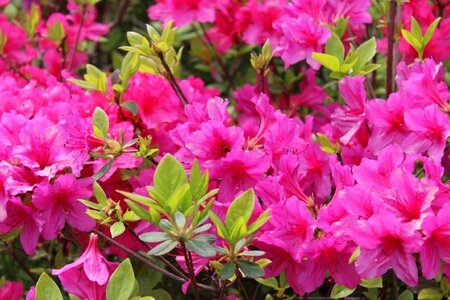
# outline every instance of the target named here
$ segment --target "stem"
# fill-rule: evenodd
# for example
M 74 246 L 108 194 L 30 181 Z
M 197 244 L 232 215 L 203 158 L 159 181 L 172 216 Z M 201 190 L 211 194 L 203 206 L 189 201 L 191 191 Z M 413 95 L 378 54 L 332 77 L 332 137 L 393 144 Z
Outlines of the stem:
M 221 58 L 218 54 L 215 57 L 218 64 L 221 68 L 225 77 L 231 88 L 235 89 L 235 85 L 233 79 Z M 202 30 L 203 35 L 204 35 L 207 42 L 207 46 L 208 46 L 215 52 L 217 52 L 212 41 L 209 36 L 206 29 L 202 23 L 199 23 L 200 26 Z M 197 32 L 194 26 L 193 27 L 196 32 Z
M 182 239 L 180 243 L 181 245 L 186 264 L 188 268 L 191 281 L 192 284 L 194 289 L 194 295 L 196 300 L 200 300 L 195 274 L 192 262 L 192 258 L 190 252 L 188 252 L 186 248 L 185 243 Z
M 261 84 L 261 93 L 265 93 L 265 80 L 264 71 L 265 71 L 264 69 L 260 69 L 259 72 Z
M 9 251 L 15 262 L 19 263 L 18 264 L 28 276 L 33 282 L 36 282 L 37 280 L 36 276 L 30 272 L 26 265 L 25 264 L 22 259 L 19 258 L 12 247 L 11 246 L 10 251 Z
M 23 74 L 10 62 L 1 54 L 0 57 L 3 62 L 8 65 L 9 68 L 15 73 L 27 81 L 29 81 L 29 79 Z
M 396 277 L 394 272 L 392 272 L 392 277 L 393 283 L 392 281 L 393 294 L 393 298 L 394 300 L 398 300 L 399 295 L 398 294 L 398 289 Z
M 81 33 L 81 30 L 84 23 L 87 10 L 87 6 L 88 5 L 84 4 L 82 6 L 82 11 L 81 20 L 78 29 L 76 37 L 73 51 L 69 61 L 68 68 L 69 72 L 72 67 L 75 56 L 77 49 Z
M 137 234 L 135 232 L 130 226 L 130 225 L 125 222 L 123 222 L 124 225 L 128 232 L 146 248 L 147 250 L 148 251 L 152 249 L 148 244 L 141 240 Z M 184 273 L 183 273 L 179 270 L 171 263 L 163 257 L 161 256 L 157 256 L 158 259 L 166 265 L 173 271 L 178 275 L 186 279 L 188 279 Z
M 172 87 L 183 105 L 184 106 L 190 103 L 189 102 L 177 82 L 170 68 L 167 64 L 165 60 L 164 56 L 162 52 L 158 52 L 158 56 L 167 74 L 167 75 Z
M 393 87 L 393 66 L 394 52 L 395 30 L 395 19 L 397 3 L 396 0 L 389 0 L 388 33 L 388 48 L 387 57 L 386 80 L 386 98 L 392 93 Z
M 109 237 L 100 231 L 94 228 L 93 232 L 100 236 L 110 244 L 115 246 L 134 257 L 142 262 L 148 266 L 158 271 L 164 275 L 179 282 L 183 283 L 187 282 L 187 280 L 171 273 L 166 270 L 158 265 L 149 260 L 144 256 L 128 248 L 114 240 Z M 212 287 L 201 284 L 198 284 L 198 288 L 199 287 L 205 290 L 212 291 L 217 291 Z
M 246 300 L 250 300 L 250 299 L 247 293 L 241 280 L 241 278 L 242 278 L 240 273 L 238 269 L 236 269 L 236 274 L 237 280 L 236 280 L 240 291 L 243 293 Z
M 223 298 L 224 298 L 227 287 L 227 285 L 225 281 L 221 281 L 222 285 L 221 286 L 219 298 L 219 300 L 223 300 Z
M 119 5 L 118 12 L 112 23 L 110 25 L 110 30 L 112 30 L 112 29 L 120 24 L 129 5 L 130 0 L 121 0 L 120 4 Z

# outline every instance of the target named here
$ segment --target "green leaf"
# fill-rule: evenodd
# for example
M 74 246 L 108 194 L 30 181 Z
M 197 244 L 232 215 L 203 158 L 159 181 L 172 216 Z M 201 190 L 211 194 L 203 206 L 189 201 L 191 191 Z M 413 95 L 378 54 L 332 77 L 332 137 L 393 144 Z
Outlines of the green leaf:
M 176 188 L 175 190 L 170 196 L 164 204 L 164 206 L 168 209 L 171 214 L 175 213 L 177 211 L 185 212 L 185 210 L 189 208 L 192 204 L 192 195 L 190 191 L 190 187 L 189 183 L 184 183 Z
M 357 61 L 353 67 L 354 70 L 358 70 L 362 68 L 365 64 L 372 60 L 372 59 L 376 54 L 376 39 L 377 38 L 373 37 L 372 38 L 368 40 L 359 46 L 356 52 L 359 56 L 358 60 Z
M 96 85 L 92 83 L 87 82 L 82 80 L 74 79 L 70 78 L 69 81 L 80 87 L 84 88 L 85 89 L 94 90 L 96 89 Z M 0 48 L 1 50 L 1 46 Z
M 257 283 L 258 281 L 259 283 L 272 288 L 274 289 L 278 289 L 279 288 L 278 281 L 273 277 L 263 279 L 263 278 L 256 279 Z
M 139 237 L 142 241 L 151 243 L 155 243 L 165 241 L 169 239 L 170 239 L 170 237 L 167 233 L 163 232 L 150 232 L 139 235 Z
M 423 38 L 422 31 L 420 26 L 416 19 L 413 17 L 411 17 L 411 31 L 410 31 L 413 37 L 417 39 L 418 41 L 422 42 Z
M 131 32 L 127 32 L 127 39 L 129 43 L 132 47 L 142 46 L 147 47 L 149 47 L 149 43 L 147 39 L 142 35 L 138 33 L 129 31 Z
M 152 297 L 153 300 L 171 300 L 173 299 L 171 295 L 166 291 L 162 289 L 155 289 L 149 293 L 149 296 Z M 144 297 L 144 298 L 140 300 L 151 300 L 149 299 L 143 299 L 147 297 Z
M 175 224 L 176 224 L 178 228 L 184 228 L 186 224 L 186 219 L 182 212 L 176 211 L 175 214 Z
M 123 261 L 113 273 L 108 283 L 106 291 L 106 300 L 128 300 L 132 295 L 134 289 L 135 283 L 135 277 L 131 263 L 128 258 Z
M 125 199 L 125 201 L 127 205 L 135 214 L 141 218 L 151 222 L 151 217 L 148 211 L 143 208 L 132 201 L 127 199 Z
M 49 277 L 46 273 L 42 273 L 36 285 L 35 296 L 35 300 L 63 300 L 63 298 L 58 286 L 57 285 L 50 276 Z
M 335 284 L 331 292 L 331 296 L 329 296 L 333 299 L 337 299 L 346 297 L 350 295 L 354 292 L 356 288 L 350 289 L 342 285 L 336 284 Z
M 250 218 L 254 208 L 254 192 L 252 188 L 240 194 L 236 199 L 235 198 L 229 207 L 226 216 L 225 225 L 228 230 L 232 228 L 235 223 L 241 216 L 246 224 Z
M 189 250 L 194 252 L 200 256 L 205 257 L 213 257 L 217 254 L 213 246 L 203 240 L 195 238 L 191 239 L 186 242 L 187 247 Z
M 152 249 L 148 252 L 149 255 L 160 256 L 168 253 L 174 249 L 179 243 L 178 241 L 168 240 L 166 240 L 157 246 Z
M 128 110 L 132 113 L 133 116 L 136 116 L 138 112 L 139 109 L 137 103 L 133 101 L 125 101 L 127 102 L 123 102 L 120 106 Z
M 222 222 L 218 216 L 211 210 L 207 212 L 211 220 L 214 224 L 216 228 L 218 234 L 220 238 L 226 239 L 228 235 L 228 234 L 227 230 Z
M 402 292 L 399 296 L 398 300 L 414 300 L 414 295 L 410 290 L 406 290 Z
M 239 217 L 234 223 L 230 229 L 229 240 L 230 244 L 234 245 L 236 242 L 243 238 L 247 235 L 247 228 L 246 223 L 243 217 Z
M 176 158 L 167 153 L 157 166 L 154 176 L 154 188 L 156 192 L 162 196 L 164 200 L 168 200 L 172 193 L 178 189 L 182 185 L 187 183 L 187 176 L 185 171 L 182 165 Z
M 240 269 L 246 277 L 250 278 L 254 278 L 254 279 L 263 277 L 264 275 L 264 271 L 260 266 L 253 262 L 246 260 L 238 260 L 237 263 Z
M 92 122 L 93 123 L 94 133 L 97 131 L 98 135 L 96 134 L 95 133 L 96 137 L 101 138 L 105 138 L 107 135 L 109 128 L 109 120 L 107 115 L 103 109 L 99 107 L 96 107 L 94 111 Z
M 339 18 L 335 25 L 335 32 L 338 36 L 340 38 L 342 37 L 346 30 L 348 25 L 348 18 L 340 17 L 342 18 Z
M 253 222 L 249 227 L 248 225 L 247 234 L 252 234 L 258 231 L 270 218 L 270 209 L 268 209 L 262 213 L 255 222 Z
M 425 48 L 426 46 L 432 38 L 437 27 L 438 26 L 441 19 L 440 17 L 436 19 L 430 25 L 427 30 L 424 37 L 422 43 L 423 41 L 423 47 Z
M 438 290 L 433 288 L 426 288 L 421 290 L 420 289 L 418 296 L 418 300 L 440 300 L 442 299 L 444 295 Z
M 136 277 L 139 287 L 139 295 L 149 295 L 149 292 L 155 288 L 162 278 L 162 273 L 153 268 L 150 268 L 146 265 L 141 263 L 134 264 L 136 267 L 135 271 Z M 157 259 L 152 257 L 146 257 L 150 260 L 155 264 L 159 266 L 164 269 L 165 267 L 164 263 Z
M 139 70 L 140 62 L 140 55 L 136 53 L 130 52 L 128 52 L 125 56 L 122 62 L 121 66 L 121 70 L 120 77 L 124 86 L 127 86 L 129 79 Z
M 338 58 L 338 59 L 341 64 L 343 63 L 345 50 L 341 40 L 335 33 L 332 33 L 332 34 L 331 38 L 329 38 L 326 44 L 326 54 L 328 54 Z
M 383 282 L 381 277 L 377 278 L 362 280 L 362 283 L 361 281 L 360 286 L 367 288 L 382 288 L 383 286 Z
M 334 56 L 322 53 L 314 52 L 312 54 L 312 58 L 328 69 L 332 71 L 339 71 L 340 67 L 340 63 L 338 58 Z
M 370 73 L 376 70 L 381 67 L 381 64 L 367 64 L 361 69 L 357 72 L 356 73 L 355 75 L 365 75 Z
M 232 277 L 235 273 L 235 267 L 234 263 L 230 261 L 231 262 L 229 262 L 223 266 L 222 270 L 220 273 L 220 277 L 222 280 L 226 280 Z
M 264 255 L 265 253 L 264 251 L 250 250 L 242 252 L 239 254 L 245 256 L 250 256 L 255 257 Z
M 401 31 L 402 35 L 407 42 L 418 52 L 420 52 L 422 44 L 421 45 L 421 41 L 417 40 L 411 33 L 403 29 Z
M 110 228 L 111 237 L 114 238 L 121 235 L 125 231 L 125 227 L 123 223 L 124 222 L 119 221 L 119 222 L 114 223 Z
M 110 160 L 99 170 L 99 171 L 92 176 L 94 180 L 98 180 L 102 178 L 111 168 L 115 160 L 115 158 Z
M 351 264 L 355 262 L 358 258 L 360 255 L 361 251 L 359 246 L 357 247 L 356 247 L 350 258 L 348 263 Z
M 119 190 L 116 190 L 116 191 L 129 199 L 146 206 L 150 206 L 155 203 L 151 198 L 147 197 L 137 194 L 127 192 Z
M 103 206 L 107 204 L 107 197 L 104 191 L 97 181 L 94 181 L 93 186 L 94 195 L 97 200 L 99 204 Z
M 197 160 L 195 160 L 192 166 L 190 174 L 190 180 L 191 192 L 195 200 L 201 199 L 204 196 L 207 191 L 209 180 L 209 175 L 207 171 L 206 171 L 204 175 L 202 175 L 199 164 Z

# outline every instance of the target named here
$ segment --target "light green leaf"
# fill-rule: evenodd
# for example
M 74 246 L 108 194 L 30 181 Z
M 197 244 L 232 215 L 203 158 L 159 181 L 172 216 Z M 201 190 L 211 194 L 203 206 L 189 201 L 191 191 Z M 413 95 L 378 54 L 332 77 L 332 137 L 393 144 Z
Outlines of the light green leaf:
M 123 261 L 113 273 L 108 283 L 106 291 L 106 300 L 128 300 L 132 295 L 134 288 L 136 279 L 133 270 L 130 260 L 128 258 Z
M 312 54 L 312 58 L 314 59 L 322 65 L 332 71 L 339 71 L 340 67 L 340 63 L 338 58 L 334 56 L 322 53 L 314 52 Z
M 422 31 L 420 26 L 416 19 L 413 17 L 411 17 L 411 31 L 410 31 L 413 37 L 417 39 L 418 41 L 422 42 L 423 38 Z
M 221 238 L 226 239 L 228 235 L 228 234 L 227 230 L 222 222 L 218 216 L 211 210 L 207 212 L 211 220 L 214 224 L 216 228 L 218 234 Z
M 350 289 L 342 285 L 336 284 L 335 284 L 331 292 L 331 298 L 333 299 L 337 299 L 346 297 L 350 295 L 354 292 L 356 288 Z
M 111 237 L 114 238 L 121 235 L 125 230 L 125 227 L 123 223 L 124 222 L 118 222 L 114 223 L 110 228 Z
M 229 242 L 234 245 L 236 242 L 243 238 L 247 235 L 247 228 L 246 223 L 243 217 L 239 217 L 233 224 L 230 230 L 228 231 L 230 232 L 229 237 Z
M 115 158 L 110 160 L 104 165 L 103 165 L 101 169 L 96 173 L 92 176 L 94 180 L 98 180 L 102 178 L 111 168 L 115 160 Z
M 152 249 L 148 252 L 149 255 L 160 256 L 168 253 L 174 249 L 179 243 L 178 241 L 170 240 L 166 240 L 157 246 Z
M 93 117 L 92 121 L 94 129 L 94 134 L 97 127 L 99 135 L 95 135 L 99 138 L 104 138 L 107 136 L 109 128 L 109 120 L 107 115 L 103 109 L 99 107 L 96 107 L 94 111 Z
M 176 211 L 175 214 L 175 224 L 176 224 L 178 228 L 184 228 L 186 224 L 186 219 L 182 212 Z
M 250 218 L 250 217 L 253 212 L 254 206 L 254 192 L 252 188 L 240 194 L 236 199 L 235 198 L 229 207 L 226 216 L 225 225 L 228 230 L 232 228 L 235 223 L 241 216 L 246 224 Z
M 262 213 L 255 222 L 253 222 L 249 227 L 248 225 L 247 233 L 248 235 L 257 232 L 270 218 L 270 209 L 268 209 Z
M 59 289 L 59 288 L 52 278 L 45 273 L 42 273 L 36 285 L 35 296 L 35 300 L 63 300 L 63 298 Z
M 440 17 L 436 19 L 430 25 L 427 30 L 423 39 L 423 43 L 424 49 L 429 42 L 433 36 L 436 29 L 441 19 Z
M 361 281 L 360 286 L 367 288 L 382 288 L 383 286 L 383 282 L 381 277 L 377 278 L 362 280 L 362 283 Z
M 176 188 L 175 190 L 170 196 L 164 204 L 164 206 L 168 209 L 171 214 L 175 213 L 177 211 L 185 212 L 185 210 L 189 208 L 192 204 L 192 195 L 190 191 L 190 187 L 189 183 L 184 183 Z
M 402 292 L 399 296 L 398 300 L 414 300 L 414 295 L 410 290 L 406 290 Z
M 328 54 L 337 57 L 340 63 L 342 64 L 344 59 L 345 50 L 341 40 L 335 33 L 332 33 L 332 35 L 328 40 L 326 44 L 326 54 Z
M 182 185 L 187 183 L 187 176 L 185 171 L 182 165 L 176 158 L 167 153 L 157 166 L 154 176 L 154 188 L 157 193 L 161 195 L 164 200 L 168 200 L 172 193 L 178 189 Z
M 140 62 L 140 55 L 136 53 L 132 52 L 128 52 L 125 56 L 122 62 L 121 67 L 121 71 L 120 75 L 122 82 L 122 83 L 125 87 L 127 85 L 130 78 L 139 70 Z
M 94 181 L 93 186 L 94 195 L 97 200 L 99 204 L 103 206 L 107 204 L 107 197 L 104 191 L 101 187 L 97 182 L 98 181 Z
M 351 264 L 355 262 L 358 258 L 360 255 L 361 251 L 359 246 L 357 247 L 356 247 L 350 258 L 348 263 Z
M 278 289 L 279 287 L 278 282 L 275 277 L 271 277 L 267 278 L 264 278 L 266 279 L 260 278 L 256 279 L 257 283 L 258 281 L 259 283 L 272 288 L 274 289 Z
M 356 63 L 353 67 L 354 70 L 358 70 L 362 68 L 365 64 L 372 60 L 376 53 L 376 39 L 377 38 L 373 37 L 372 38 L 368 40 L 359 46 L 356 52 L 359 56 L 359 57 Z
M 142 234 L 139 237 L 142 241 L 151 243 L 155 243 L 165 241 L 169 239 L 170 239 L 170 237 L 167 233 L 163 232 L 150 232 Z
M 433 288 L 426 288 L 421 290 L 420 289 L 418 296 L 418 300 L 440 300 L 443 298 L 443 294 L 438 290 Z

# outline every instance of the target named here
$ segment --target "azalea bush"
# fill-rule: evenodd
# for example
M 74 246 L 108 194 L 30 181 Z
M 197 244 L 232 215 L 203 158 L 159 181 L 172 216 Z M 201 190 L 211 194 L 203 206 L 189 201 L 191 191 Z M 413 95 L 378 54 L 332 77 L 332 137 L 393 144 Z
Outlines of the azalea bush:
M 119 300 L 136 299 L 278 299 L 363 297 L 367 299 L 440 299 L 450 297 L 450 149 L 449 94 L 450 1 L 438 0 L 251 0 L 247 1 L 167 0 L 148 1 L 116 0 L 20 1 L 0 0 L 0 299 L 56 299 Z

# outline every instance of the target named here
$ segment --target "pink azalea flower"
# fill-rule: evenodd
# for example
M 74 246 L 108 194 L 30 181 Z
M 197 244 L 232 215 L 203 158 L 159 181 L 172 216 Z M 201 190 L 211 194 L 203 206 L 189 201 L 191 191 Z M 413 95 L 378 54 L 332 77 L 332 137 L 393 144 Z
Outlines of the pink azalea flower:
M 214 1 L 202 0 L 158 0 L 156 5 L 151 6 L 148 10 L 148 15 L 150 19 L 158 20 L 164 23 L 166 23 L 173 19 L 175 26 L 182 26 L 189 25 L 194 22 L 206 23 L 207 22 L 213 22 L 215 18 L 215 9 L 217 5 Z
M 322 52 L 322 48 L 331 36 L 329 29 L 316 23 L 313 18 L 305 14 L 301 14 L 295 17 L 284 17 L 275 23 L 274 26 L 282 36 L 274 50 L 276 55 L 281 57 L 285 63 L 286 70 L 291 65 L 306 59 L 307 63 L 314 69 L 318 69 L 321 65 L 315 60 L 311 56 L 313 52 Z
M 431 210 L 431 204 L 438 189 L 437 187 L 432 185 L 426 186 L 420 184 L 418 179 L 413 175 L 400 169 L 393 170 L 393 172 L 390 179 L 392 188 L 391 189 L 392 194 L 387 196 L 383 200 L 386 205 L 393 210 L 395 214 L 399 215 L 400 220 L 407 222 L 415 220 L 420 220 L 433 213 Z
M 212 170 L 221 180 L 219 186 L 219 199 L 223 202 L 228 202 L 233 200 L 235 195 L 242 191 L 246 190 L 255 186 L 257 182 L 264 178 L 264 173 L 268 170 L 270 162 L 267 156 L 259 151 L 253 150 L 255 151 L 231 150 L 222 161 L 221 166 L 216 170 Z
M 139 108 L 139 115 L 142 119 L 143 122 L 149 129 L 156 128 L 161 125 L 183 119 L 183 110 L 180 101 L 173 92 L 169 84 L 164 78 L 155 75 L 138 73 L 131 78 L 129 87 L 124 95 L 124 101 L 130 100 L 135 101 Z
M 237 18 L 242 28 L 242 38 L 246 43 L 255 45 L 262 44 L 269 38 L 273 44 L 280 38 L 280 34 L 274 29 L 273 24 L 284 14 L 283 6 L 287 2 L 284 0 L 263 0 L 265 1 L 250 0 L 247 5 L 242 7 L 238 14 Z
M 359 25 L 365 23 L 371 23 L 372 19 L 369 10 L 371 4 L 370 0 L 316 0 L 294 0 L 291 8 L 290 6 L 291 13 L 305 13 L 313 17 L 317 21 L 324 22 L 333 25 L 342 17 L 349 19 L 349 25 L 352 26 Z
M 372 153 L 378 154 L 381 149 L 395 142 L 401 144 L 408 134 L 409 131 L 404 119 L 404 112 L 412 106 L 405 97 L 398 93 L 394 93 L 389 96 L 388 100 L 376 99 L 367 102 L 366 107 L 366 116 L 368 120 L 368 123 L 372 130 L 372 134 L 369 140 L 369 147 Z
M 355 264 L 358 272 L 364 279 L 370 279 L 379 277 L 385 273 L 388 269 L 392 268 L 399 279 L 409 286 L 417 286 L 418 282 L 418 272 L 415 259 L 412 254 L 418 252 L 422 242 L 420 234 L 414 230 L 413 224 L 404 223 L 400 223 L 397 217 L 390 213 L 385 212 L 382 214 L 378 214 L 374 216 L 364 225 L 358 228 L 353 228 L 351 236 L 360 247 L 361 253 Z
M 406 95 L 408 102 L 412 102 L 423 107 L 432 104 L 437 104 L 443 111 L 450 112 L 450 106 L 449 102 L 450 96 L 447 85 L 444 80 L 445 74 L 445 70 L 442 63 L 437 64 L 433 59 L 425 59 L 423 65 L 420 61 L 416 61 L 412 66 L 408 67 L 404 62 L 399 63 L 397 69 L 398 73 L 397 77 L 397 81 L 400 87 L 402 93 Z
M 118 264 L 107 261 L 100 251 L 97 244 L 97 234 L 91 233 L 89 244 L 84 253 L 74 262 L 65 266 L 61 269 L 53 270 L 52 274 L 58 276 L 63 286 L 66 291 L 83 299 L 101 300 L 106 298 L 106 286 L 112 272 L 117 268 Z
M 215 121 L 209 121 L 202 124 L 200 130 L 193 133 L 188 139 L 186 144 L 186 148 L 191 151 L 194 156 L 207 167 L 211 164 L 220 164 L 220 159 L 225 157 L 230 151 L 242 149 L 244 142 L 244 138 L 242 130 L 237 127 L 225 127 L 222 123 Z
M 69 225 L 82 231 L 88 231 L 94 228 L 95 224 L 95 220 L 91 218 L 85 213 L 86 209 L 85 205 L 80 202 L 79 199 L 88 198 L 92 193 L 90 188 L 91 182 L 89 178 L 77 180 L 75 176 L 71 174 L 65 174 L 57 178 L 53 184 L 47 184 L 38 186 L 34 191 L 32 203 L 43 212 L 42 217 L 46 223 L 42 232 L 43 237 L 47 240 L 51 240 L 55 239 L 57 235 L 64 227 L 66 220 Z
M 53 124 L 46 119 L 38 116 L 26 124 L 20 131 L 20 139 L 21 145 L 14 147 L 13 154 L 20 159 L 20 161 L 24 166 L 28 167 L 34 171 L 36 175 L 49 177 L 51 178 L 55 176 L 56 172 L 70 166 L 70 161 L 68 157 L 61 154 L 63 145 L 62 143 L 61 136 L 56 125 Z
M 422 272 L 425 278 L 430 280 L 437 276 L 441 266 L 441 259 L 448 263 L 450 262 L 450 205 L 445 205 L 439 212 L 436 217 L 434 214 L 425 218 L 422 224 L 422 231 L 425 235 L 424 239 L 425 239 L 424 243 L 420 251 L 420 260 L 422 267 Z
M 366 93 L 364 83 L 365 78 L 362 76 L 354 76 L 356 77 L 345 76 L 339 83 L 339 90 L 347 105 L 347 106 L 342 107 L 335 110 L 332 116 L 332 125 L 340 129 L 345 134 L 338 139 L 345 145 L 349 143 L 352 138 L 358 131 L 364 123 L 365 119 L 365 112 Z
M 21 199 L 14 197 L 9 200 L 6 207 L 7 217 L 4 221 L 0 223 L 0 232 L 5 233 L 9 232 L 22 226 L 22 230 L 20 236 L 20 240 L 25 253 L 31 256 L 35 255 L 35 250 L 38 243 L 39 236 L 43 226 L 43 223 L 37 211 L 32 204 L 26 205 L 22 203 Z
M 405 112 L 405 120 L 412 133 L 404 140 L 403 145 L 406 153 L 421 153 L 426 151 L 431 158 L 439 162 L 442 158 L 446 143 L 447 138 L 450 136 L 450 124 L 447 115 L 440 111 L 436 104 L 432 104 L 422 109 L 413 109 Z
M 273 225 L 274 229 L 272 230 L 270 235 L 274 245 L 284 249 L 291 254 L 292 258 L 299 263 L 304 257 L 304 247 L 307 241 L 311 241 L 314 237 L 313 233 L 316 223 L 307 208 L 306 204 L 298 199 L 297 197 L 290 197 L 284 202 L 272 207 L 270 223 Z
M 24 292 L 24 288 L 22 284 L 20 282 L 14 281 L 9 281 L 1 287 L 0 288 L 0 299 L 17 300 L 21 300 Z

